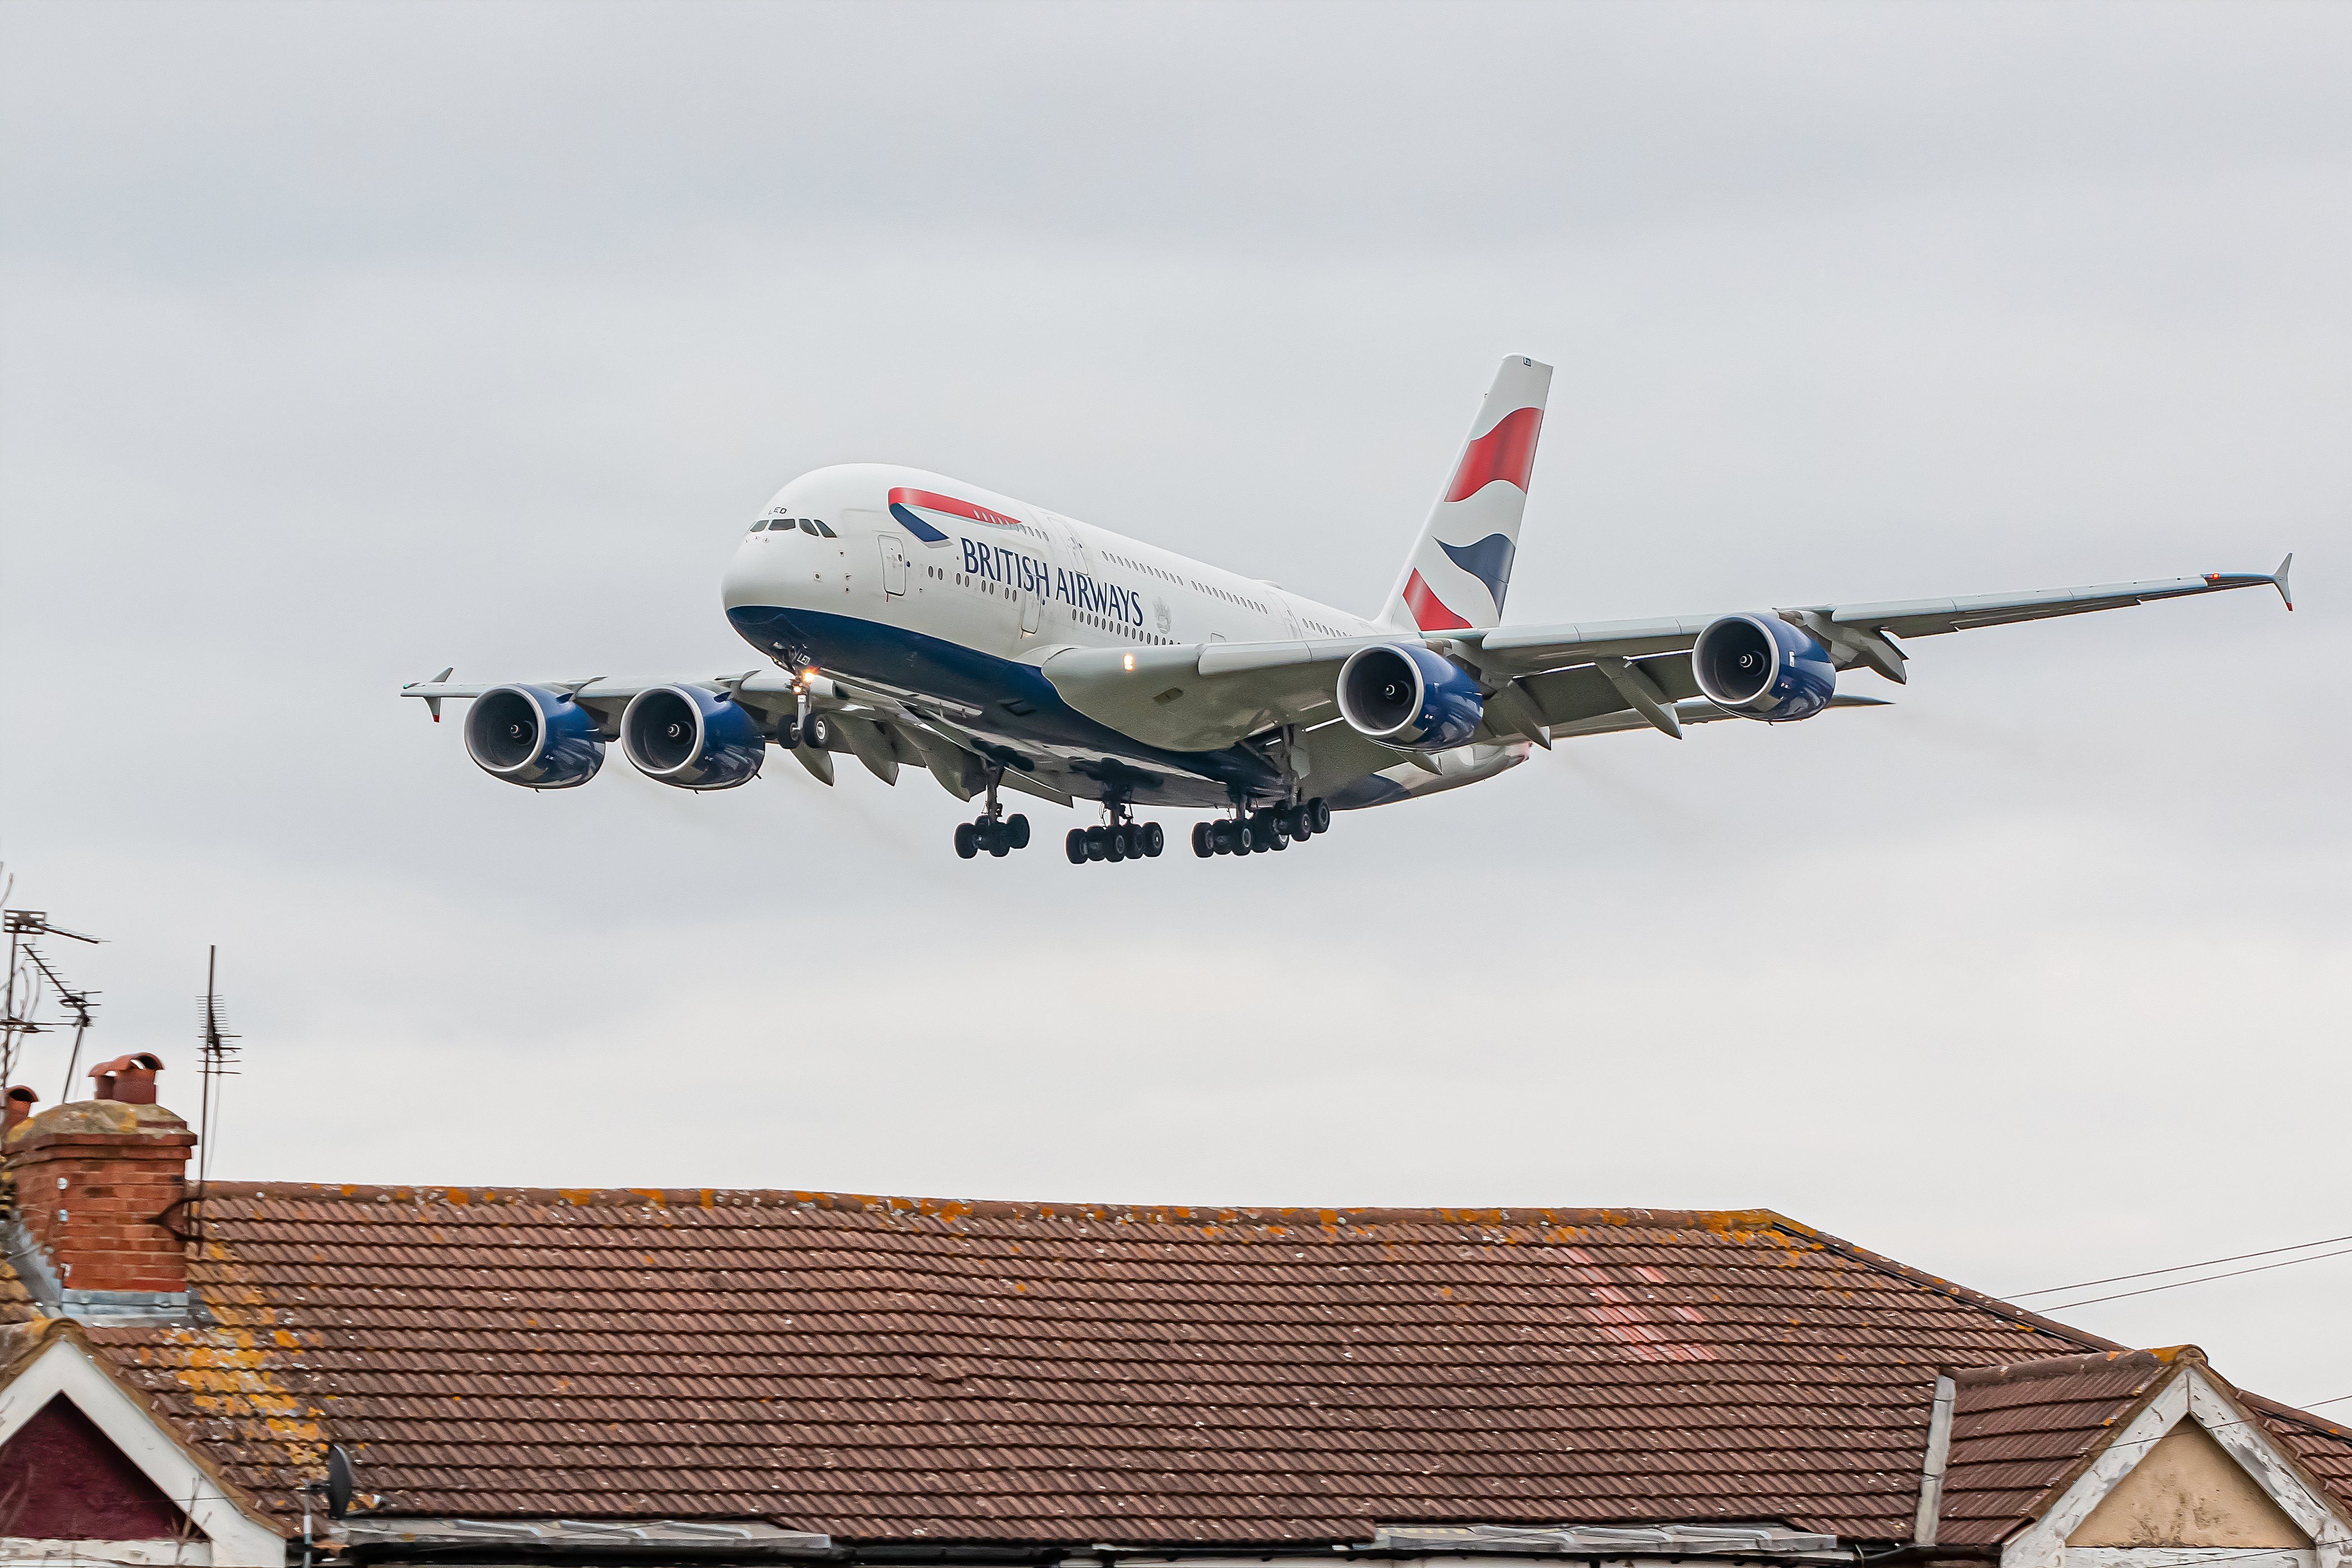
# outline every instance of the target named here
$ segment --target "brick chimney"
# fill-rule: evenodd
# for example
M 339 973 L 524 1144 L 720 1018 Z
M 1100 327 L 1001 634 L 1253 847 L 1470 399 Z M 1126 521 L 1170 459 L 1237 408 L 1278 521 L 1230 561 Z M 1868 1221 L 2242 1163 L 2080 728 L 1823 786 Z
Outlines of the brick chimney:
M 183 1227 L 185 1165 L 196 1138 L 177 1115 L 154 1103 L 159 1058 L 139 1052 L 93 1068 L 97 1096 L 13 1121 L 5 1132 L 5 1165 L 15 1190 L 15 1236 L 10 1242 L 25 1282 L 42 1308 L 54 1313 L 96 1323 L 185 1321 L 189 1305 Z

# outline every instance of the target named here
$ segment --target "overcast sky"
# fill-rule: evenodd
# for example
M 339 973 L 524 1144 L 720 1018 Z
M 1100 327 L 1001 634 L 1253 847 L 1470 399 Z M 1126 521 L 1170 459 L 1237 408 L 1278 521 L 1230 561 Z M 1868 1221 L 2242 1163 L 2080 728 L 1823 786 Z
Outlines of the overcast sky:
M 51 955 L 103 997 L 93 1052 L 161 1051 L 168 1104 L 194 1110 L 194 1005 L 210 942 L 246 1047 L 212 1169 L 242 1179 L 824 1188 L 933 1195 L 1255 1204 L 1768 1206 L 1986 1290 L 2016 1291 L 2352 1232 L 2352 848 L 2342 558 L 2352 533 L 2352 12 L 2340 6 L 78 5 L 0 7 L 0 847 L 25 904 L 110 941 Z M 929 466 L 1363 612 L 1375 606 L 1504 353 L 1559 366 L 1509 608 L 1513 618 L 1622 617 L 2257 570 L 2296 550 L 2299 614 L 2265 591 L 1921 642 L 1895 710 L 1577 742 L 1474 791 L 1360 815 L 1284 857 L 1071 868 L 1054 849 L 962 864 L 948 840 L 965 810 L 917 771 L 890 790 L 852 765 L 828 792 L 780 756 L 751 788 L 698 798 L 609 765 L 591 788 L 541 797 L 482 775 L 401 681 L 740 671 L 717 581 L 747 521 L 793 474 L 846 459 Z M 2294 1402 L 2352 1393 L 2348 1258 L 2063 1313 L 2130 1344 L 2202 1343 L 2228 1376 Z M 63 1051 L 39 1041 L 28 1076 L 54 1100 Z

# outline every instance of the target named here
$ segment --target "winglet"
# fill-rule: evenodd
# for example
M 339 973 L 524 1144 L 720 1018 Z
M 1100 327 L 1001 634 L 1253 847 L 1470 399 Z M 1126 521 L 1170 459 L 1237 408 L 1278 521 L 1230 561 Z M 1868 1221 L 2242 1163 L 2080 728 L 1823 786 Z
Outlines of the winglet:
M 2292 612 L 2294 607 L 2291 594 L 2289 574 L 2294 556 L 2291 551 L 2281 563 L 2271 579 L 2280 593 L 2287 609 Z
M 441 698 L 436 695 L 425 695 L 425 700 L 433 721 L 436 723 L 441 721 Z M 437 686 L 446 683 L 454 673 L 454 667 L 448 667 L 427 682 L 422 684 Z

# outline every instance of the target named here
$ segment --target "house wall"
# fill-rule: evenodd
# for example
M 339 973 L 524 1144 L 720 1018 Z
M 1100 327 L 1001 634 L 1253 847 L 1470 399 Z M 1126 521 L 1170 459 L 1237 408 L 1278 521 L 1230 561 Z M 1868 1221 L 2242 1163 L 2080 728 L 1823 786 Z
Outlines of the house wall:
M 2069 1548 L 2112 1547 L 2308 1548 L 2312 1541 L 2200 1425 L 2186 1421 L 2161 1438 L 2067 1539 Z
M 112 1542 L 169 1538 L 192 1531 L 184 1514 L 61 1393 L 49 1400 L 0 1445 L 0 1537 Z

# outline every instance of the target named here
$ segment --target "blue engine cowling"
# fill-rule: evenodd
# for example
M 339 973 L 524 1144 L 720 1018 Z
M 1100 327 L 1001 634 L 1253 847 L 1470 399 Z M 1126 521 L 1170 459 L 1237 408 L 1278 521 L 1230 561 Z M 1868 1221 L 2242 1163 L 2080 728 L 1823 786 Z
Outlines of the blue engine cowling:
M 583 784 L 598 773 L 604 756 L 598 719 L 566 692 L 535 686 L 515 685 L 492 688 L 472 701 L 463 730 L 468 755 L 485 771 L 507 782 L 536 789 L 562 789 Z
M 1412 750 L 1440 751 L 1467 743 L 1483 718 L 1483 699 L 1473 678 L 1450 661 L 1421 646 L 1396 644 L 1360 648 L 1343 664 L 1337 684 L 1338 701 L 1345 720 L 1359 732 L 1390 745 Z
M 1697 686 L 1710 702 L 1732 716 L 1770 722 L 1795 721 L 1811 717 L 1826 707 L 1835 693 L 1836 671 L 1830 652 L 1805 632 L 1772 615 L 1760 613 L 1720 616 L 1701 631 L 1692 652 L 1692 668 Z
M 756 721 L 737 703 L 696 686 L 653 687 L 637 694 L 627 706 L 621 721 L 622 745 L 631 763 L 649 777 L 674 787 L 706 790 L 737 787 L 756 776 L 764 759 L 766 741 Z

